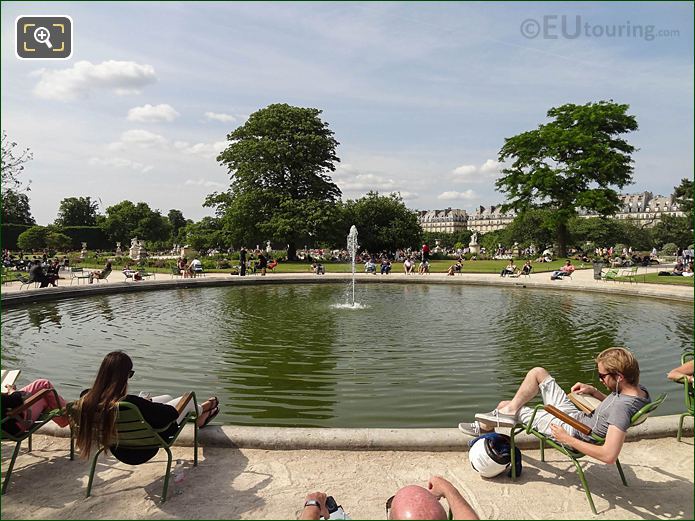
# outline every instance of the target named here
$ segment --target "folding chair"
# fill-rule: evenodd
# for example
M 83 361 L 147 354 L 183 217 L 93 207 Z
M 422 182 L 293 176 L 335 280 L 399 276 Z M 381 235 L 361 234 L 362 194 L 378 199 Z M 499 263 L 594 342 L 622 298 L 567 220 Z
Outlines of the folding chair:
M 682 413 L 679 420 L 679 425 L 677 433 L 677 441 L 681 441 L 682 428 L 684 419 L 688 416 L 695 417 L 695 396 L 693 384 L 687 377 L 683 377 L 681 381 L 684 387 L 684 396 L 686 408 L 686 412 Z M 693 353 L 686 353 L 681 358 L 681 363 L 685 364 L 688 360 L 692 360 L 694 357 Z
M 2 441 L 9 440 L 16 443 L 5 478 L 2 485 L 2 489 L 1 493 L 4 495 L 8 487 L 13 468 L 20 449 L 21 443 L 28 438 L 28 452 L 32 452 L 32 436 L 37 430 L 57 416 L 64 415 L 66 411 L 62 409 L 56 409 L 45 412 L 36 420 L 32 424 L 28 430 L 15 435 L 5 431 L 5 425 L 34 404 L 38 400 L 43 399 L 44 395 L 48 393 L 53 393 L 57 403 L 59 397 L 55 389 L 42 389 L 42 390 L 28 398 L 19 406 L 9 411 L 6 416 L 0 423 L 2 430 Z M 74 444 L 71 430 L 70 445 L 70 460 L 74 460 Z
M 123 449 L 165 449 L 168 458 L 161 501 L 163 504 L 166 500 L 172 461 L 172 454 L 170 448 L 174 443 L 188 421 L 194 421 L 194 467 L 198 462 L 198 437 L 197 414 L 193 411 L 197 410 L 197 401 L 194 393 L 190 392 L 183 396 L 176 408 L 180 411 L 192 399 L 195 405 L 194 410 L 189 413 L 172 436 L 165 439 L 160 434 L 169 428 L 171 424 L 159 429 L 155 429 L 146 422 L 136 405 L 126 402 L 119 402 L 116 422 L 117 438 L 116 447 Z M 91 464 L 86 496 L 90 497 L 98 455 L 107 448 L 102 446 L 93 457 Z
M 558 450 L 571 459 L 575 466 L 592 511 L 596 516 L 597 512 L 584 473 L 578 460 L 583 457 L 583 453 L 569 446 L 560 443 L 533 428 L 533 422 L 538 411 L 542 409 L 552 414 L 594 440 L 597 445 L 603 445 L 605 439 L 593 433 L 589 427 L 574 419 L 551 405 L 540 404 L 535 407 L 532 415 L 527 424 L 518 424 L 511 429 L 511 454 L 515 453 L 515 436 L 523 431 L 540 439 L 540 447 L 541 461 L 545 461 L 544 456 L 545 444 Z M 650 413 L 651 414 L 665 399 L 668 394 L 664 393 L 655 400 L 646 405 L 633 415 L 631 419 L 630 427 L 637 425 L 645 421 Z M 620 462 L 616 458 L 616 465 L 624 486 L 628 486 Z M 512 479 L 516 479 L 516 462 L 512 457 Z

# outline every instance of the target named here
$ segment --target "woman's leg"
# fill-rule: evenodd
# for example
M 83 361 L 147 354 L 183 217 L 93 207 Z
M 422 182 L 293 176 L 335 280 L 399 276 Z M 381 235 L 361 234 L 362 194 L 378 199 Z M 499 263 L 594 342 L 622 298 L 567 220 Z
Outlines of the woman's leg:
M 66 402 L 59 394 L 56 401 L 56 394 L 48 393 L 44 396 L 25 411 L 22 419 L 28 422 L 33 422 L 37 420 L 43 412 L 65 407 Z M 54 386 L 46 379 L 38 379 L 19 390 L 26 393 L 31 396 L 44 389 L 54 389 Z M 69 421 L 66 415 L 52 418 L 55 423 L 62 427 L 68 426 Z
M 189 413 L 195 411 L 199 418 L 206 410 L 203 406 L 199 405 L 194 410 L 194 403 L 192 398 L 186 405 L 176 421 L 180 424 Z M 182 397 L 178 397 L 163 403 L 176 407 L 177 406 Z

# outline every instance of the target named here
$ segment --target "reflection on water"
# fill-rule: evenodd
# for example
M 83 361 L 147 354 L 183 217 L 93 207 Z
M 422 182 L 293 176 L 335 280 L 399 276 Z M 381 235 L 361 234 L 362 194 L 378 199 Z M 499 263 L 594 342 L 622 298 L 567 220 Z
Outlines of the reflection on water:
M 565 389 L 578 381 L 597 383 L 593 358 L 602 349 L 616 345 L 630 346 L 640 359 L 643 382 L 654 395 L 666 391 L 672 394 L 659 411 L 663 414 L 680 412 L 682 399 L 678 387 L 665 380 L 665 372 L 679 363 L 680 353 L 693 349 L 693 310 L 691 305 L 626 297 L 511 288 L 428 285 L 361 285 L 355 298 L 367 309 L 349 310 L 334 306 L 345 301 L 343 284 L 190 289 L 104 296 L 39 304 L 5 311 L 2 317 L 3 367 L 22 368 L 21 383 L 40 377 L 49 377 L 68 398 L 76 398 L 80 390 L 90 386 L 103 355 L 119 348 L 133 356 L 136 371 L 130 390 L 173 394 L 195 389 L 200 400 L 216 394 L 223 404 L 219 420 L 238 424 L 365 427 L 450 427 L 479 410 L 489 410 L 502 398 L 510 398 L 529 367 L 546 366 Z

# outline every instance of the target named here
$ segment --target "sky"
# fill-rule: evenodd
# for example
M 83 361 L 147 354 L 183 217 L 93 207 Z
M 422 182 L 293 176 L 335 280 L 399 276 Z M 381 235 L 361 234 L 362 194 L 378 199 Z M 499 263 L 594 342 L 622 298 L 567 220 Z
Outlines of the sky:
M 84 2 L 1 2 L 1 124 L 18 149 L 30 147 L 34 156 L 22 176 L 31 181 L 30 208 L 39 225 L 53 222 L 63 197 L 89 196 L 100 202 L 100 211 L 123 200 L 143 201 L 166 214 L 173 207 L 195 221 L 213 212 L 202 205 L 206 195 L 229 187 L 229 172 L 214 159 L 226 145 L 226 136 L 252 113 L 275 102 L 319 109 L 340 144 L 337 153 L 341 160 L 332 176 L 346 198 L 358 198 L 368 191 L 399 192 L 411 209 L 474 208 L 504 202 L 504 195 L 495 191 L 494 182 L 499 175 L 498 153 L 507 138 L 547 122 L 547 109 L 563 104 L 609 100 L 630 105 L 629 113 L 637 118 L 639 130 L 626 136 L 634 146 L 634 183 L 623 191 L 669 195 L 682 178 L 693 178 L 693 3 L 657 2 L 370 3 Z M 14 53 L 15 23 L 17 15 L 71 15 L 74 29 L 72 58 L 65 60 L 18 60 Z

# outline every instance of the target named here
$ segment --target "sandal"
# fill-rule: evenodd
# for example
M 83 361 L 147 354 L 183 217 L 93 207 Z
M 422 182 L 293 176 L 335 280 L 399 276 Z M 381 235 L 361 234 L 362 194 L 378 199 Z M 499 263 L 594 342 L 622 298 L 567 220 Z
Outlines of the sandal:
M 215 408 L 219 406 L 219 400 L 217 396 L 212 396 L 206 401 L 213 402 L 211 407 L 207 410 L 209 411 L 211 411 Z
M 212 409 L 209 412 L 203 424 L 197 428 L 201 429 L 205 427 L 218 415 L 219 411 L 219 407 L 217 406 Z

